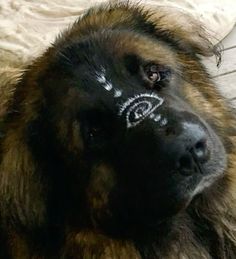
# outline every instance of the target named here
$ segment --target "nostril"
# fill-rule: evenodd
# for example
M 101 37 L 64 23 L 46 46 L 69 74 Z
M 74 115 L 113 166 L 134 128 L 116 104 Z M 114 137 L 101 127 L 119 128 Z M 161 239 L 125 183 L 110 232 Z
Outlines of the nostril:
M 209 150 L 207 145 L 207 141 L 204 139 L 205 140 L 201 140 L 196 143 L 192 150 L 191 150 L 195 158 L 200 162 L 204 162 L 208 160 L 209 156 Z
M 179 160 L 178 163 L 178 169 L 190 171 L 194 169 L 194 162 L 191 154 L 185 153 L 187 154 L 182 155 Z
M 195 144 L 195 149 L 200 150 L 202 150 L 206 148 L 206 140 L 202 140 L 198 142 Z
M 209 158 L 209 151 L 207 143 L 208 142 L 204 139 L 199 141 L 189 149 L 186 150 L 179 158 L 177 164 L 177 171 L 178 171 L 183 175 L 190 175 L 194 173 L 195 172 L 201 171 L 201 167 L 200 164 L 206 162 Z

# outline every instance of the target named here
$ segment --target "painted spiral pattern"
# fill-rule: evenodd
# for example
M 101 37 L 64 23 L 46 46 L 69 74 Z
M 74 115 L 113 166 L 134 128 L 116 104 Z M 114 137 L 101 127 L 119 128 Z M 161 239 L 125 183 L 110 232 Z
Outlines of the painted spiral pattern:
M 145 93 L 143 94 L 137 95 L 133 97 L 128 99 L 125 103 L 121 105 L 119 112 L 119 116 L 125 116 L 127 125 L 127 128 L 135 127 L 136 126 L 140 123 L 147 118 L 148 118 L 152 119 L 156 121 L 160 120 L 160 116 L 159 114 L 155 115 L 154 113 L 159 106 L 161 106 L 164 101 L 163 99 L 155 94 L 151 94 Z

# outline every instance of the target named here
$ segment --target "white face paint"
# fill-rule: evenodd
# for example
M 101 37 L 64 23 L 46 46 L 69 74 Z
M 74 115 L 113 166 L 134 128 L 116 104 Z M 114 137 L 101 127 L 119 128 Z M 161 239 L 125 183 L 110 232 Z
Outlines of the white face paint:
M 137 125 L 147 118 L 154 120 L 152 121 L 158 122 L 160 126 L 165 126 L 168 122 L 166 118 L 162 118 L 161 115 L 156 113 L 156 109 L 164 103 L 164 99 L 155 94 L 144 93 L 144 94 L 137 95 L 132 98 L 128 99 L 120 108 L 119 115 L 121 116 L 125 113 L 127 125 L 127 128 L 135 127 Z M 114 98 L 118 98 L 122 96 L 122 90 L 113 87 L 112 83 L 106 79 L 106 71 L 104 67 L 101 67 L 100 71 L 95 73 L 97 80 L 106 91 L 113 92 Z
M 160 122 L 160 126 L 164 126 L 167 125 L 168 121 L 166 118 L 163 118 Z
M 114 89 L 114 97 L 117 98 L 121 96 L 122 94 L 122 90 L 116 89 Z
M 96 78 L 97 80 L 102 86 L 106 91 L 110 91 L 113 89 L 113 91 L 114 98 L 118 98 L 119 97 L 122 95 L 122 91 L 118 89 L 114 89 L 113 88 L 113 86 L 111 82 L 106 79 L 106 72 L 105 68 L 102 67 L 100 72 L 96 72 Z
M 131 128 L 136 126 L 141 123 L 144 119 L 148 118 L 155 121 L 156 122 L 160 122 L 160 126 L 163 126 L 167 124 L 167 119 L 165 118 L 162 119 L 161 115 L 156 113 L 157 109 L 163 104 L 164 100 L 164 99 L 155 94 L 151 94 L 145 93 L 144 94 L 140 94 L 128 99 L 123 105 L 121 105 L 119 112 L 119 116 L 125 115 L 127 124 L 127 128 Z

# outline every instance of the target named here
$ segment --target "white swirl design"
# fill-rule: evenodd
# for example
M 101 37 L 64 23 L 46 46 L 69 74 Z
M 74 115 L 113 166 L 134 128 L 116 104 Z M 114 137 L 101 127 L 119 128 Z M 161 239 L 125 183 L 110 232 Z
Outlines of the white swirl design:
M 160 115 L 154 115 L 154 111 L 160 106 L 161 106 L 165 100 L 155 94 L 151 94 L 145 93 L 143 94 L 137 95 L 129 99 L 120 107 L 119 116 L 121 116 L 125 114 L 127 124 L 127 128 L 135 127 L 145 119 L 148 117 L 155 120 L 156 121 L 155 119 L 160 118 Z

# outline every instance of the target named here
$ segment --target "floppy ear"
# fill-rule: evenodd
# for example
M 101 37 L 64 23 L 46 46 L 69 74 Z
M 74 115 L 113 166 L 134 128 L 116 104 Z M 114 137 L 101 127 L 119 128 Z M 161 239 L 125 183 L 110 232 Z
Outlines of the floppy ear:
M 149 18 L 151 22 L 155 24 L 156 32 L 157 36 L 165 38 L 171 42 L 178 46 L 178 48 L 186 52 L 189 52 L 195 54 L 199 54 L 205 56 L 209 56 L 216 55 L 220 59 L 219 47 L 213 45 L 213 41 L 215 41 L 214 37 L 206 30 L 201 22 L 194 19 L 193 17 L 177 8 L 165 7 L 158 7 L 157 12 L 153 11 Z M 156 5 L 154 9 L 157 9 Z
M 11 224 L 19 223 L 25 226 L 41 225 L 44 220 L 45 212 L 45 208 L 44 201 L 41 197 L 41 193 L 45 192 L 42 187 L 41 181 L 35 172 L 37 169 L 34 160 L 26 143 L 27 139 L 25 132 L 26 127 L 25 123 L 28 119 L 29 115 L 22 111 L 19 113 L 19 111 L 12 108 L 13 102 L 16 102 L 15 95 L 23 76 L 25 70 L 14 68 L 6 67 L 0 70 L 0 142 L 1 152 L 0 175 L 0 216 L 1 220 L 6 221 Z M 16 117 L 15 121 L 9 124 L 8 115 Z M 24 104 L 25 108 L 29 106 L 30 101 L 26 100 L 25 99 Z M 28 91 L 29 87 L 24 87 L 26 88 L 25 92 Z

